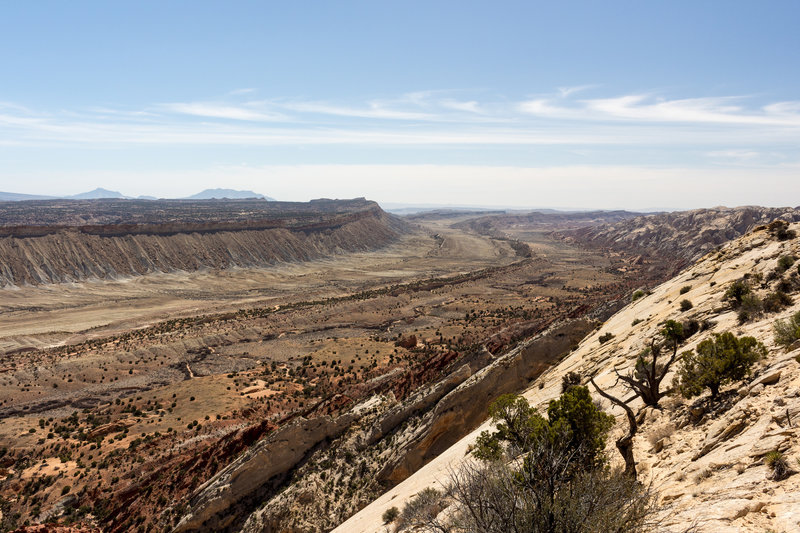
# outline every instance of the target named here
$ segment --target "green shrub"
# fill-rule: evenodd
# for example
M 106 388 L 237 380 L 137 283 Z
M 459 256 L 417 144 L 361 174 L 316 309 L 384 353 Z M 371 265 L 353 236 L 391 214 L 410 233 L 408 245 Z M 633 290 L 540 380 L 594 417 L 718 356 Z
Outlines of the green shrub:
M 688 286 L 684 286 L 679 290 L 680 295 L 683 295 L 687 293 L 692 289 L 691 285 L 686 285 Z
M 788 228 L 788 222 L 781 220 L 775 220 L 768 225 L 768 230 L 770 234 L 776 238 L 781 241 L 792 239 L 796 236 L 796 232 Z
M 788 463 L 784 455 L 779 451 L 775 450 L 767 453 L 764 457 L 764 463 L 771 471 L 769 477 L 774 480 L 778 481 L 788 477 L 790 470 Z
M 693 308 L 693 305 L 691 301 L 687 299 L 685 299 L 680 302 L 680 310 L 683 312 L 687 311 Z
M 724 295 L 724 298 L 729 301 L 732 307 L 737 308 L 741 305 L 744 297 L 751 292 L 749 284 L 744 280 L 736 280 L 729 286 Z
M 762 302 L 763 310 L 766 312 L 771 313 L 778 312 L 793 304 L 793 299 L 783 291 L 777 290 L 776 291 L 766 296 Z
M 795 280 L 791 279 L 781 279 L 776 286 L 776 291 L 788 293 L 793 292 L 795 288 Z
M 546 419 L 529 405 L 524 397 L 511 394 L 503 395 L 490 405 L 489 413 L 498 430 L 492 433 L 484 431 L 479 436 L 472 455 L 483 460 L 496 460 L 502 456 L 504 445 L 510 446 L 512 450 L 526 450 L 542 441 L 558 445 L 581 460 L 577 461 L 585 468 L 593 467 L 604 462 L 605 439 L 614 422 L 614 417 L 606 414 L 593 403 L 587 387 L 581 386 L 571 386 L 556 400 L 549 402 Z
M 393 507 L 388 509 L 383 513 L 382 518 L 384 524 L 388 524 L 394 522 L 399 515 L 399 511 L 397 507 Z
M 766 354 L 766 348 L 753 337 L 737 337 L 732 333 L 726 332 L 721 334 L 714 334 L 712 338 L 702 341 L 697 347 L 696 353 L 690 350 L 684 353 L 676 377 L 678 389 L 685 398 L 692 398 L 702 393 L 705 388 L 710 389 L 712 398 L 717 398 L 721 387 L 729 383 L 742 380 L 749 376 L 752 365 Z
M 778 261 L 778 270 L 782 273 L 789 269 L 796 262 L 796 258 L 792 255 L 785 255 L 780 257 Z
M 530 407 L 524 398 L 508 394 L 500 398 L 489 408 L 497 427 L 496 433 L 483 432 L 474 453 L 481 462 L 466 462 L 451 474 L 448 492 L 453 501 L 452 513 L 455 529 L 437 519 L 427 522 L 427 531 L 473 531 L 490 533 L 512 531 L 540 532 L 605 531 L 640 533 L 653 530 L 657 498 L 648 486 L 605 465 L 605 439 L 614 420 L 593 403 L 586 387 L 573 386 L 549 404 L 546 418 Z M 492 441 L 524 457 L 521 461 L 499 460 L 476 453 L 481 447 L 481 439 L 484 444 Z
M 787 348 L 797 340 L 800 339 L 800 312 L 796 312 L 791 318 L 784 320 L 776 320 L 773 325 L 774 335 L 774 339 L 776 343 Z
M 576 451 L 586 465 L 597 465 L 605 462 L 604 452 L 607 433 L 611 428 L 615 421 L 614 417 L 605 413 L 593 402 L 587 386 L 575 386 L 566 391 L 556 400 L 551 400 L 548 406 L 547 413 L 551 434 L 561 434 L 568 437 L 567 449 Z
M 740 323 L 744 323 L 757 317 L 763 312 L 763 306 L 762 302 L 758 296 L 752 293 L 747 293 L 742 298 L 739 305 L 738 319 Z
M 634 302 L 639 299 L 645 296 L 646 294 L 643 290 L 639 289 L 639 290 L 634 291 L 631 296 L 631 301 Z
M 599 339 L 600 344 L 603 344 L 607 342 L 613 338 L 614 336 L 615 335 L 609 332 L 607 333 L 599 336 L 598 341 Z
M 581 384 L 582 378 L 581 374 L 575 371 L 571 371 L 562 376 L 561 392 L 563 393 L 575 386 L 579 386 Z

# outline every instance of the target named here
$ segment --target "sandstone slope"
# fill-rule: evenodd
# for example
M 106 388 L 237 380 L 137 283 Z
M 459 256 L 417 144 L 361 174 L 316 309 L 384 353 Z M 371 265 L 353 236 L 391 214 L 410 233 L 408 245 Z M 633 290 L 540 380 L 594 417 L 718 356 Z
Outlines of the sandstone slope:
M 708 329 L 691 336 L 681 350 L 691 349 L 714 333 L 727 331 L 756 337 L 768 347 L 768 356 L 758 364 L 752 378 L 725 390 L 724 400 L 712 405 L 705 394 L 694 402 L 669 397 L 660 412 L 633 402 L 644 420 L 635 439 L 635 454 L 641 479 L 651 482 L 660 495 L 664 531 L 732 532 L 753 531 L 791 532 L 800 530 L 800 475 L 796 474 L 780 481 L 771 480 L 763 455 L 774 450 L 781 451 L 795 470 L 800 469 L 800 445 L 798 437 L 800 418 L 800 343 L 786 349 L 775 344 L 772 323 L 800 311 L 800 284 L 796 265 L 784 272 L 775 272 L 779 257 L 787 255 L 800 256 L 800 239 L 778 241 L 765 229 L 759 229 L 710 253 L 672 279 L 656 287 L 651 293 L 622 309 L 581 342 L 577 349 L 534 381 L 523 395 L 540 408 L 559 395 L 563 375 L 574 370 L 586 377 L 595 375 L 600 386 L 621 398 L 628 394 L 616 380 L 614 369 L 626 372 L 666 319 L 707 321 Z M 480 431 L 490 427 L 486 422 L 401 483 L 390 490 L 334 530 L 341 533 L 392 531 L 392 526 L 384 525 L 380 516 L 389 508 L 402 506 L 423 488 L 445 486 L 449 470 L 468 459 L 468 448 Z M 723 296 L 731 283 L 748 275 L 756 293 L 763 297 L 784 279 L 790 288 L 794 304 L 778 313 L 768 313 L 742 324 Z M 607 451 L 615 464 L 622 462 L 612 442 L 627 429 L 623 412 L 602 400 L 603 407 L 618 418 Z M 683 299 L 691 300 L 694 308 L 682 312 L 678 303 Z M 599 337 L 611 333 L 611 340 L 600 344 Z

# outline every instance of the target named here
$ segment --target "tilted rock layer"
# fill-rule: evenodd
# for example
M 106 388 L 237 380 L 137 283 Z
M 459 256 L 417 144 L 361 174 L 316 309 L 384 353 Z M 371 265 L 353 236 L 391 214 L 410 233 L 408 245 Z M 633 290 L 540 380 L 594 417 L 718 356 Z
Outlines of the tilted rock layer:
M 635 254 L 658 255 L 667 258 L 675 258 L 679 269 L 718 246 L 743 235 L 757 227 L 778 219 L 790 222 L 800 221 L 800 208 L 771 208 L 746 206 L 733 208 L 722 207 L 665 213 L 630 218 L 613 224 L 598 225 L 561 232 L 559 236 L 590 246 L 616 249 Z
M 168 202 L 160 212 L 154 207 L 143 208 L 134 200 L 126 213 L 124 202 L 117 220 L 113 220 L 105 203 L 86 202 L 85 209 L 99 211 L 88 220 L 75 220 L 74 205 L 60 210 L 61 201 L 50 207 L 46 202 L 18 202 L 14 204 L 34 204 L 25 212 L 5 212 L 0 221 L 0 286 L 70 282 L 91 279 L 111 279 L 159 272 L 192 271 L 238 267 L 264 267 L 278 262 L 305 261 L 341 253 L 371 250 L 387 245 L 401 235 L 407 227 L 402 221 L 382 211 L 376 203 L 362 200 L 309 202 L 305 204 L 251 201 L 220 202 L 218 210 L 228 218 L 222 219 L 214 210 L 214 202 Z M 44 224 L 27 220 L 39 213 Z
M 588 335 L 568 357 L 536 379 L 523 395 L 540 410 L 561 393 L 562 378 L 569 372 L 579 372 L 585 381 L 594 375 L 599 386 L 617 397 L 630 396 L 615 374 L 631 372 L 638 354 L 656 337 L 665 320 L 698 320 L 709 328 L 692 335 L 680 349 L 689 351 L 713 334 L 730 331 L 739 336 L 753 336 L 767 347 L 768 355 L 757 364 L 750 379 L 723 388 L 720 401 L 710 402 L 707 392 L 691 402 L 672 395 L 662 399 L 662 409 L 644 408 L 638 399 L 630 404 L 643 420 L 633 443 L 640 479 L 652 485 L 659 495 L 661 530 L 671 532 L 725 533 L 732 532 L 800 532 L 800 473 L 777 480 L 765 462 L 767 452 L 781 451 L 792 471 L 800 470 L 800 341 L 786 348 L 775 343 L 773 324 L 800 311 L 800 271 L 797 264 L 788 269 L 779 268 L 777 260 L 789 254 L 800 258 L 800 238 L 779 241 L 762 228 L 725 245 L 615 314 L 592 334 Z M 400 508 L 425 487 L 443 488 L 450 472 L 469 457 L 468 450 L 480 432 L 491 427 L 489 420 L 334 530 L 343 533 L 392 531 L 394 527 L 383 525 L 382 514 L 391 507 Z M 795 302 L 781 311 L 764 313 L 743 324 L 723 296 L 731 283 L 747 276 L 756 295 L 763 298 L 781 286 Z M 613 442 L 628 431 L 623 411 L 602 400 L 603 408 L 618 418 L 606 450 L 614 465 L 622 464 Z M 693 308 L 681 311 L 680 300 L 691 300 Z M 800 223 L 790 227 L 800 235 Z M 672 379 L 669 374 L 664 382 L 667 388 Z

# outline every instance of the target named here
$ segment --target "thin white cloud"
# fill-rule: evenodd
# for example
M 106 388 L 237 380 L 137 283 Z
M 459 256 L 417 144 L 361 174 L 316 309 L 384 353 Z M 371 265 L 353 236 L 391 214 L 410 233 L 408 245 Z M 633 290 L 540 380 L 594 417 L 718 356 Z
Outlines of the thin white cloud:
M 764 156 L 761 152 L 750 150 L 720 150 L 708 152 L 706 155 L 712 158 L 721 159 L 732 159 L 742 161 L 752 161 Z
M 141 109 L 116 109 L 106 106 L 79 111 L 37 112 L 13 103 L 0 103 L 0 137 L 21 145 L 83 145 L 87 146 L 172 144 L 193 145 L 298 146 L 331 145 L 370 146 L 409 146 L 416 145 L 447 146 L 534 146 L 563 145 L 575 150 L 590 145 L 630 147 L 647 145 L 656 149 L 671 146 L 693 146 L 705 152 L 752 149 L 766 153 L 800 141 L 800 102 L 774 102 L 755 108 L 744 107 L 745 99 L 729 97 L 666 100 L 644 95 L 575 100 L 567 97 L 578 89 L 563 91 L 567 96 L 538 97 L 521 103 L 497 102 L 449 98 L 442 92 L 431 91 L 404 94 L 395 99 L 369 101 L 359 106 L 310 101 L 250 100 L 238 103 L 198 101 L 155 105 Z
M 389 108 L 379 102 L 371 102 L 365 107 L 353 107 L 343 106 L 321 102 L 291 102 L 282 104 L 284 108 L 303 113 L 311 113 L 355 118 L 378 119 L 407 120 L 425 120 L 435 118 L 430 114 L 417 111 L 407 111 Z
M 185 103 L 169 103 L 159 105 L 158 108 L 169 112 L 194 116 L 211 118 L 235 120 L 250 121 L 277 121 L 286 120 L 286 116 L 282 114 L 268 111 L 251 109 L 246 107 L 215 103 L 195 102 L 189 102 Z
M 558 87 L 559 95 L 563 98 L 568 97 L 576 93 L 585 91 L 589 89 L 597 87 L 597 85 L 580 85 L 582 86 L 562 87 Z
M 486 114 L 485 110 L 481 108 L 480 104 L 476 101 L 460 101 L 449 99 L 445 99 L 440 102 L 440 105 L 445 108 L 460 111 L 478 114 Z
M 610 98 L 585 99 L 572 102 L 546 98 L 537 98 L 523 102 L 518 106 L 522 112 L 544 118 L 597 121 L 626 121 L 648 123 L 694 123 L 800 127 L 800 102 L 777 102 L 753 110 L 749 110 L 738 104 L 744 97 L 719 97 L 668 99 L 654 97 L 649 95 L 633 94 Z

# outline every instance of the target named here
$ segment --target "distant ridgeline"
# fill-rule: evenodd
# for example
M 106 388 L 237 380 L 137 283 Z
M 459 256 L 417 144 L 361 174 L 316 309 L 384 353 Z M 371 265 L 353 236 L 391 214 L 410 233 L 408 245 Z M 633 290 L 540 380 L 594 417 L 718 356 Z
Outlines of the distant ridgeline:
M 629 218 L 610 224 L 596 225 L 558 232 L 554 235 L 567 241 L 594 248 L 606 248 L 635 255 L 657 257 L 671 262 L 673 274 L 717 247 L 741 236 L 762 225 L 766 225 L 775 220 L 790 222 L 800 221 L 800 208 L 772 208 L 753 206 L 731 208 L 721 207 L 655 214 Z
M 254 199 L 238 200 L 50 200 L 0 203 L 0 286 L 68 282 L 89 279 L 110 279 L 159 272 L 191 271 L 237 267 L 259 267 L 285 261 L 305 261 L 337 254 L 375 249 L 388 244 L 400 236 L 408 227 L 401 220 L 384 212 L 376 203 L 361 198 L 353 200 L 315 200 L 307 203 L 277 202 Z

